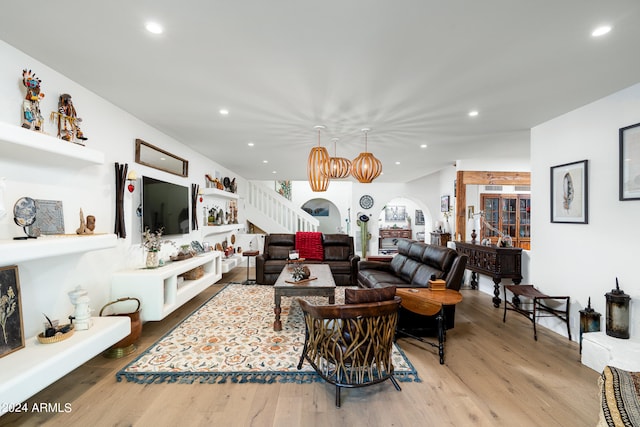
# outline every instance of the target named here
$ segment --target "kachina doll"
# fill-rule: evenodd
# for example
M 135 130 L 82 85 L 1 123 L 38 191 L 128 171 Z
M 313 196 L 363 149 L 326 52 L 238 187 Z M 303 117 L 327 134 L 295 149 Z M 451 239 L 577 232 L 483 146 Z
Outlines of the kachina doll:
M 23 108 L 22 127 L 28 129 L 38 131 L 43 131 L 42 127 L 44 119 L 40 111 L 39 101 L 46 96 L 40 90 L 41 81 L 31 70 L 23 69 L 23 84 L 27 89 L 26 97 L 23 101 Z
M 89 139 L 82 134 L 79 124 L 83 120 L 78 117 L 69 94 L 63 94 L 59 96 L 58 111 L 51 112 L 51 120 L 57 120 L 57 125 L 58 131 L 57 136 L 65 141 L 74 142 L 78 142 L 75 140 L 81 140 L 83 141 Z

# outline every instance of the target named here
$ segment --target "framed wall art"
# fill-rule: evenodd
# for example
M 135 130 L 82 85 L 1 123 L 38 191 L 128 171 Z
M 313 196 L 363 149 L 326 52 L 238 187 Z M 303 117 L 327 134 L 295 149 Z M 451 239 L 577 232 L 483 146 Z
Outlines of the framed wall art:
M 588 160 L 579 161 L 550 167 L 550 189 L 551 223 L 567 223 L 588 224 Z
M 450 196 L 448 195 L 446 195 L 441 197 L 441 212 L 448 212 L 450 208 Z
M 640 200 L 640 123 L 639 123 L 619 129 L 619 200 L 623 201 L 628 200 Z
M 425 221 L 423 211 L 421 210 L 415 210 L 415 225 L 425 225 Z
M 23 328 L 18 271 L 18 267 L 14 265 L 6 267 L 0 267 L 0 358 L 5 356 L 24 347 L 24 332 Z
M 406 221 L 406 206 L 385 206 L 385 220 L 390 222 L 395 221 Z

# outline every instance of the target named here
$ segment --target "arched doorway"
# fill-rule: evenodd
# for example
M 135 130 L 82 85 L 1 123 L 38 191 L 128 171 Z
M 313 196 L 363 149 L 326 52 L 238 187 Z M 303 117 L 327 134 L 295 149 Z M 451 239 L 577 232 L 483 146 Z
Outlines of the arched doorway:
M 339 210 L 335 204 L 326 199 L 319 198 L 309 200 L 303 204 L 301 208 L 311 215 L 319 221 L 318 231 L 327 234 L 340 233 L 344 232 L 342 229 L 341 218 Z

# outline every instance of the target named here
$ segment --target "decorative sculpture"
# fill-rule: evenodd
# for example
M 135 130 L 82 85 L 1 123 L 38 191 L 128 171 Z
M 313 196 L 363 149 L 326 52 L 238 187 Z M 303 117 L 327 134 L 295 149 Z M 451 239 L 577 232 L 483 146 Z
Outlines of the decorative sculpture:
M 24 128 L 41 132 L 44 119 L 40 110 L 39 102 L 45 95 L 40 90 L 41 80 L 31 70 L 23 69 L 23 84 L 27 89 L 26 97 L 23 101 L 23 108 L 22 127 Z
M 58 129 L 57 136 L 63 140 L 84 145 L 82 142 L 78 142 L 78 140 L 83 141 L 87 140 L 80 128 L 79 124 L 83 120 L 77 116 L 77 113 L 71 99 L 70 94 L 63 94 L 59 96 L 58 111 L 52 112 L 50 118 L 52 121 L 57 120 L 57 127 Z
M 76 289 L 68 293 L 71 302 L 75 307 L 74 314 L 70 317 L 75 326 L 75 330 L 87 330 L 92 327 L 93 323 L 91 316 L 91 309 L 89 306 L 90 299 L 89 299 L 87 290 L 83 289 L 79 286 Z
M 82 209 L 80 209 L 80 227 L 76 231 L 77 234 L 82 235 L 94 234 L 95 224 L 95 217 L 92 215 L 88 215 L 86 218 L 86 222 Z

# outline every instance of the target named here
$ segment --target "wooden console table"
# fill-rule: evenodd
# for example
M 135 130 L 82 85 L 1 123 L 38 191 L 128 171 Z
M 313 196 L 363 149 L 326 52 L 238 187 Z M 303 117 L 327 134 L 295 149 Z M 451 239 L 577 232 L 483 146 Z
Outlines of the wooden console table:
M 382 240 L 385 238 L 401 238 L 412 239 L 412 229 L 395 228 L 397 229 L 390 228 L 388 229 L 379 229 L 379 249 L 382 249 Z
M 499 285 L 503 279 L 512 279 L 514 284 L 518 284 L 522 281 L 521 266 L 521 257 L 522 249 L 511 247 L 483 246 L 478 243 L 464 242 L 456 242 L 456 250 L 461 254 L 467 255 L 468 259 L 466 268 L 472 271 L 471 285 L 473 289 L 477 288 L 478 283 L 476 274 L 483 274 L 491 277 L 494 283 L 494 296 L 492 300 L 495 308 L 500 307 L 501 302 Z

